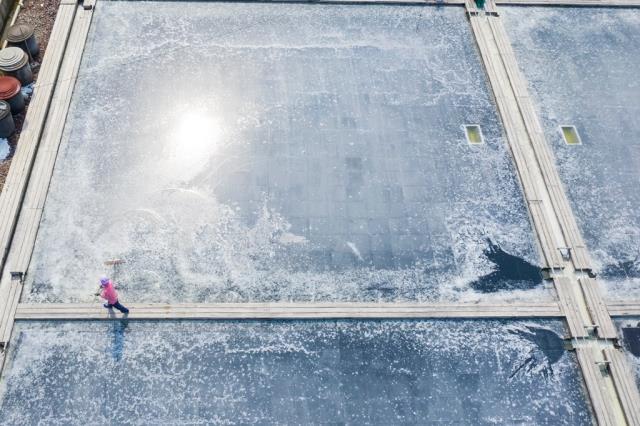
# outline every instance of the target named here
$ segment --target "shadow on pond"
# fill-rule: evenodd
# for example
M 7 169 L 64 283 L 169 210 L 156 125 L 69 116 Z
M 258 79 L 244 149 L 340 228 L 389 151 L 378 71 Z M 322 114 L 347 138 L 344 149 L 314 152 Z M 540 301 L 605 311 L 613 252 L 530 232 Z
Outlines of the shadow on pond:
M 514 368 L 509 377 L 513 378 L 521 374 L 528 375 L 538 373 L 549 379 L 554 373 L 553 365 L 559 361 L 563 355 L 565 351 L 563 339 L 553 331 L 545 328 L 527 327 L 526 330 L 510 330 L 511 333 L 529 341 L 536 345 L 524 356 L 524 360 L 518 363 Z
M 473 289 L 485 293 L 489 293 L 506 290 L 526 290 L 534 288 L 542 283 L 542 278 L 541 271 L 539 267 L 530 263 L 524 259 L 506 252 L 498 245 L 487 239 L 488 246 L 483 252 L 487 259 L 492 262 L 495 266 L 494 270 L 490 273 L 479 278 L 470 284 Z
M 631 260 L 621 261 L 615 264 L 611 264 L 607 265 L 602 269 L 600 273 L 603 277 L 612 278 L 640 278 L 640 257 L 636 257 L 635 259 Z
M 636 357 L 640 357 L 640 321 L 636 327 L 622 327 L 623 339 L 624 345 L 632 355 Z

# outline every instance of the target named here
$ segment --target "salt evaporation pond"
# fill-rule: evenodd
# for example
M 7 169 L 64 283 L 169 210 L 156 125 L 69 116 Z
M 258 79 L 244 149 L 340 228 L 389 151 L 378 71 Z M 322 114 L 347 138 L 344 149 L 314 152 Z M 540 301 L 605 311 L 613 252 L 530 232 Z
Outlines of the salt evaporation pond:
M 125 301 L 346 301 L 522 299 L 541 300 L 551 296 L 541 281 L 537 248 L 512 163 L 463 8 L 220 3 L 100 1 L 97 5 L 29 272 L 26 297 L 30 301 L 89 301 L 106 259 L 126 259 L 119 276 Z M 463 124 L 481 124 L 485 143 L 477 146 L 467 144 Z
M 626 352 L 631 365 L 633 367 L 636 378 L 636 382 L 640 388 L 640 317 L 630 317 L 623 319 L 618 319 L 614 322 L 618 328 L 619 334 L 622 338 L 622 344 Z
M 605 283 L 608 299 L 640 298 L 640 119 L 640 83 L 638 76 L 640 57 L 637 53 L 640 42 L 640 9 L 553 8 L 523 8 L 509 7 L 504 9 L 502 14 L 520 66 L 530 84 L 530 90 L 536 100 L 547 138 L 554 151 L 559 171 L 579 225 L 595 262 L 600 281 Z M 576 125 L 583 145 L 568 146 L 559 132 L 560 125 Z
M 15 425 L 43 422 L 49 424 L 192 424 L 233 422 L 243 424 L 412 424 L 441 423 L 453 424 L 588 424 L 592 419 L 574 354 L 563 349 L 561 321 L 418 321 L 166 322 L 18 322 L 0 396 L 1 423 Z

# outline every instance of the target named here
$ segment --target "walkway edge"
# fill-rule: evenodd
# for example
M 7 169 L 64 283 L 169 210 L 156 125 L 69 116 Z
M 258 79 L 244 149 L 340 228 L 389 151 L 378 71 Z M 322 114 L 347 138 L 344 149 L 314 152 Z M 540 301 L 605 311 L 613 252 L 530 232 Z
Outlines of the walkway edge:
M 8 252 L 22 202 L 33 166 L 35 157 L 37 151 L 56 83 L 73 21 L 76 5 L 60 4 L 57 15 L 34 89 L 34 94 L 28 109 L 23 128 L 4 188 L 0 195 L 0 271 L 3 268 Z
M 65 120 L 68 110 L 93 12 L 92 8 L 86 9 L 81 5 L 65 1 L 60 5 L 40 75 L 36 84 L 34 99 L 28 112 L 16 157 L 20 155 L 21 162 L 12 164 L 9 177 L 14 176 L 14 185 L 9 192 L 3 192 L 0 198 L 0 209 L 11 210 L 11 218 L 1 224 L 0 242 L 3 252 L 2 273 L 0 281 L 0 363 L 0 371 L 4 363 L 4 356 L 11 337 L 15 314 L 23 288 L 23 280 L 31 255 L 64 127 Z
M 499 318 L 561 318 L 562 314 L 556 302 L 516 304 L 475 303 L 459 304 L 439 303 L 425 304 L 417 303 L 236 303 L 126 304 L 131 312 L 127 318 L 139 320 L 168 319 L 354 319 L 358 318 L 381 319 L 453 318 L 466 319 Z M 119 312 L 105 309 L 101 304 L 18 304 L 15 320 L 103 320 L 124 318 Z

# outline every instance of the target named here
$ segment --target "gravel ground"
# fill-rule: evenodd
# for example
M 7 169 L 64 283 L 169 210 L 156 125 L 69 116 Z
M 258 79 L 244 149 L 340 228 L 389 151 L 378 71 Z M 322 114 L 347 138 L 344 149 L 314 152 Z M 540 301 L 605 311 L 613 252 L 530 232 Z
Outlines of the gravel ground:
M 24 5 L 21 9 L 16 23 L 28 23 L 34 27 L 36 38 L 40 45 L 40 55 L 32 65 L 36 81 L 39 70 L 41 57 L 43 58 L 48 42 L 55 18 L 60 0 L 23 0 Z M 15 152 L 15 148 L 19 138 L 26 112 L 28 108 L 28 100 L 27 107 L 24 112 L 13 116 L 16 124 L 16 133 L 9 138 L 9 144 L 11 147 L 11 156 Z M 8 173 L 11 161 L 10 158 L 0 164 L 0 191 L 2 191 L 6 177 Z

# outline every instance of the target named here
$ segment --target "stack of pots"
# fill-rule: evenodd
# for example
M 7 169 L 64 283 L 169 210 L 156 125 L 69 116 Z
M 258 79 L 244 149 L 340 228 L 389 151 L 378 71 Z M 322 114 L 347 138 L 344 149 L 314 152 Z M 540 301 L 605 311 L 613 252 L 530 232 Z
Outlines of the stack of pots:
M 0 137 L 7 138 L 14 133 L 15 129 L 15 124 L 13 118 L 11 114 L 11 110 L 9 104 L 5 101 L 0 101 Z
M 25 106 L 25 102 L 24 97 L 21 91 L 21 84 L 17 78 L 9 76 L 2 76 L 0 79 L 0 138 L 8 138 L 15 130 L 15 124 L 12 115 L 24 110 Z
M 35 58 L 39 55 L 39 47 L 35 37 L 33 27 L 25 24 L 12 25 L 7 34 L 8 47 L 0 50 L 0 71 L 4 76 L 0 77 L 0 138 L 7 138 L 16 130 L 12 115 L 23 111 L 25 107 L 25 100 L 20 88 L 33 82 L 33 75 L 29 60 Z
M 31 59 L 37 58 L 39 54 L 39 46 L 34 34 L 34 29 L 32 26 L 25 24 L 17 24 L 10 27 L 7 36 L 8 45 L 21 48 L 28 54 Z
M 17 47 L 8 47 L 0 50 L 0 70 L 6 75 L 10 75 L 15 77 L 20 81 L 22 85 L 27 85 L 33 82 L 33 74 L 29 62 L 29 58 L 26 52 Z
M 21 91 L 21 85 L 19 80 L 11 76 L 2 76 L 0 79 L 0 100 L 6 101 L 10 105 L 12 114 L 16 114 L 24 110 L 25 104 L 24 96 Z

